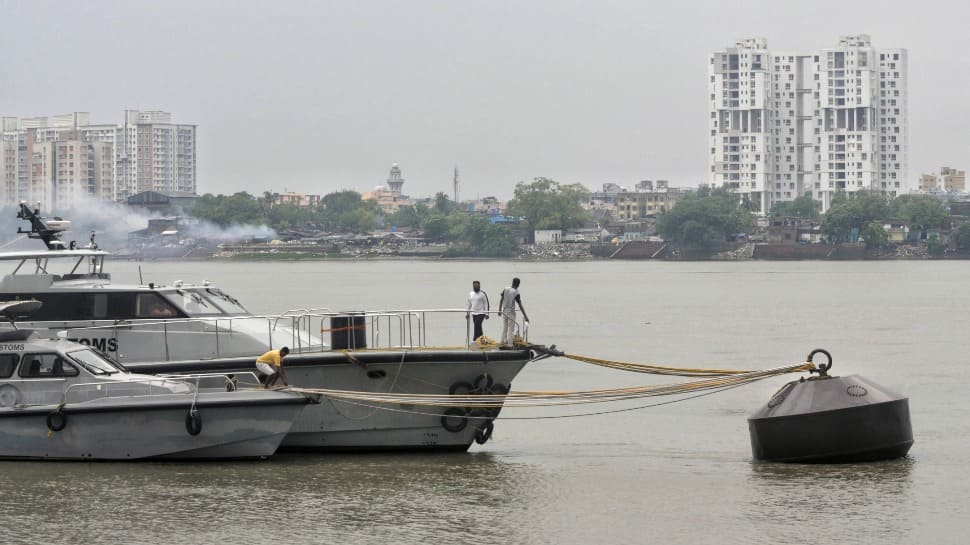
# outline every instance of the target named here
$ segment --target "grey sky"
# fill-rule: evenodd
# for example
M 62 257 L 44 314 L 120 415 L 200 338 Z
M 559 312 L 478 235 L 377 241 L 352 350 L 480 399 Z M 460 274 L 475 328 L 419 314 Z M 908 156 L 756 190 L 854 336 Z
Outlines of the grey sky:
M 392 162 L 400 162 L 406 181 L 405 192 L 416 196 L 450 190 L 454 165 L 462 171 L 462 197 L 511 195 L 516 182 L 542 176 L 595 188 L 608 181 L 632 186 L 637 180 L 663 178 L 683 187 L 707 180 L 707 55 L 744 37 L 765 36 L 771 49 L 800 50 L 835 46 L 841 34 L 869 33 L 876 48 L 904 47 L 910 50 L 910 178 L 943 165 L 970 168 L 968 10 L 962 2 L 722 1 L 717 2 L 467 1 L 228 2 L 196 1 L 141 2 L 0 0 L 0 46 L 4 52 L 0 105 L 1 115 L 31 116 L 90 110 L 93 122 L 119 122 L 123 108 L 171 110 L 177 122 L 199 124 L 199 192 L 287 190 L 325 194 L 345 187 L 364 192 L 383 181 Z

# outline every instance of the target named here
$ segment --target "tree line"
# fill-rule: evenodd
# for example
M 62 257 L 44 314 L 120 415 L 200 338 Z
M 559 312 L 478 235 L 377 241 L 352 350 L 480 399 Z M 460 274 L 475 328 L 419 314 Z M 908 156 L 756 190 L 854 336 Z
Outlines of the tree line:
M 816 201 L 809 196 L 801 196 L 789 202 L 778 203 L 770 211 L 771 216 L 787 216 L 820 221 L 822 233 L 830 244 L 862 239 L 870 249 L 889 246 L 889 234 L 883 225 L 895 223 L 903 224 L 921 239 L 927 239 L 929 253 L 943 254 L 943 243 L 927 235 L 932 231 L 944 227 L 949 215 L 948 205 L 932 195 L 902 195 L 894 198 L 875 191 L 862 190 L 852 194 L 836 193 L 828 211 L 822 214 Z M 734 235 L 750 231 L 755 219 L 736 195 L 722 188 L 715 189 L 701 188 L 696 192 L 685 196 L 669 211 L 658 218 L 657 229 L 664 239 L 678 244 L 688 252 L 703 254 L 715 251 Z M 970 224 L 962 224 L 952 234 L 957 248 L 970 251 Z
M 449 244 L 448 254 L 458 256 L 507 257 L 517 254 L 519 238 L 524 238 L 535 229 L 565 229 L 582 226 L 590 219 L 582 204 L 590 192 L 580 184 L 564 185 L 546 178 L 536 178 L 531 182 L 517 184 L 513 199 L 507 203 L 504 222 L 490 221 L 486 215 L 473 213 L 439 192 L 429 202 L 400 207 L 395 213 L 385 214 L 375 201 L 362 199 L 361 194 L 351 190 L 343 190 L 325 195 L 317 205 L 305 206 L 277 202 L 277 196 L 268 191 L 258 197 L 243 191 L 228 195 L 204 194 L 187 213 L 196 218 L 211 222 L 224 228 L 244 224 L 266 225 L 276 230 L 310 230 L 364 233 L 387 227 L 408 227 L 421 230 L 426 241 Z

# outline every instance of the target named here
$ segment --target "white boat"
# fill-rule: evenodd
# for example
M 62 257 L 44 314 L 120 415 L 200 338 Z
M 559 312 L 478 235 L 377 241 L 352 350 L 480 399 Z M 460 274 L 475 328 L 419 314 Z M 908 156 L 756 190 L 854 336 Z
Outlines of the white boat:
M 23 329 L 0 334 L 0 459 L 80 460 L 209 459 L 266 458 L 274 453 L 309 400 L 306 396 L 284 391 L 265 390 L 252 380 L 253 388 L 239 388 L 237 376 L 232 383 L 223 375 L 161 377 L 131 373 L 88 347 L 61 339 L 40 339 Z
M 292 352 L 286 359 L 286 371 L 292 385 L 309 388 L 322 387 L 357 391 L 432 394 L 456 392 L 504 393 L 525 364 L 540 356 L 521 344 L 518 348 L 479 347 L 466 338 L 463 347 L 435 348 L 429 340 L 435 321 L 454 322 L 464 310 L 398 310 L 346 313 L 320 308 L 293 310 L 277 315 L 252 315 L 237 299 L 211 284 L 127 285 L 113 283 L 103 267 L 108 253 L 97 249 L 92 240 L 88 247 L 66 246 L 58 239 L 63 231 L 50 229 L 36 211 L 22 205 L 18 217 L 31 222 L 31 230 L 20 232 L 44 241 L 47 251 L 0 253 L 0 260 L 12 264 L 13 272 L 0 279 L 0 300 L 35 299 L 45 304 L 34 314 L 19 318 L 24 327 L 47 330 L 102 351 L 134 371 L 155 374 L 225 372 L 253 372 L 255 358 L 266 350 L 288 346 Z M 307 408 L 283 442 L 283 448 L 322 450 L 465 450 L 475 441 L 487 441 L 496 411 L 487 415 L 436 411 L 410 406 L 365 405 L 330 400 Z

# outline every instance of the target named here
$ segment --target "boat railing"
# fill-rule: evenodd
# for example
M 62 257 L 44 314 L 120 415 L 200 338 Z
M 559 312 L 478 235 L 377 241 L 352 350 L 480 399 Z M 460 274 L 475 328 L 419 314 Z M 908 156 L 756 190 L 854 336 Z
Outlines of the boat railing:
M 113 337 L 120 344 L 127 344 L 129 349 L 119 349 L 119 354 L 131 350 L 130 343 L 138 342 L 142 351 L 152 350 L 152 361 L 177 361 L 258 355 L 259 350 L 276 349 L 286 345 L 293 354 L 341 350 L 376 349 L 380 350 L 425 349 L 440 347 L 451 349 L 478 350 L 479 346 L 472 337 L 472 320 L 466 319 L 467 309 L 426 309 L 334 312 L 327 309 L 293 309 L 277 315 L 216 316 L 154 320 L 120 320 L 107 325 L 97 325 L 62 329 L 59 335 L 68 338 Z M 498 340 L 502 326 L 497 312 L 491 311 L 489 316 L 499 318 L 487 325 L 493 339 Z M 515 334 L 528 341 L 528 322 L 516 321 Z M 118 334 L 145 333 L 135 341 L 119 342 Z M 144 357 L 121 357 L 122 361 L 144 361 Z
M 290 319 L 289 330 L 293 332 L 290 350 L 296 352 L 313 352 L 321 350 L 390 349 L 411 349 L 443 347 L 471 350 L 478 349 L 472 338 L 473 328 L 467 309 L 410 309 L 350 312 L 328 312 L 309 311 L 301 313 L 292 311 L 282 314 Z M 527 341 L 529 323 L 516 321 L 515 333 Z M 461 346 L 455 346 L 456 333 L 463 337 Z M 498 316 L 498 312 L 492 311 L 490 315 Z M 492 328 L 500 328 L 501 324 L 495 324 Z M 328 333 L 330 343 L 325 342 Z
M 60 404 L 89 402 L 97 399 L 138 396 L 177 395 L 192 395 L 194 403 L 200 391 L 210 389 L 222 391 L 234 391 L 242 385 L 253 387 L 261 386 L 259 380 L 254 372 L 237 372 L 235 373 L 214 373 L 171 375 L 167 374 L 150 377 L 129 377 L 121 381 L 111 381 L 76 383 L 68 385 L 62 393 Z M 187 388 L 182 392 L 172 391 L 174 385 L 183 385 Z M 71 399 L 71 394 L 75 394 L 76 399 Z
M 191 388 L 179 393 L 194 393 L 194 386 L 184 381 L 166 378 L 145 377 L 145 378 L 138 377 L 117 381 L 110 381 L 75 383 L 70 384 L 63 390 L 59 404 L 91 402 L 96 399 L 118 397 L 145 396 L 172 394 L 172 387 L 178 384 L 184 384 Z M 72 394 L 76 397 L 71 399 Z

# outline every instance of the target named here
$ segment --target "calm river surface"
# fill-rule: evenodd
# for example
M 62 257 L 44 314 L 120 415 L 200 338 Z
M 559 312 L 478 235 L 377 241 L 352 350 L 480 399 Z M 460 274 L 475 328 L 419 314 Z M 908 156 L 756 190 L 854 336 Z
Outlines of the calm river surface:
M 312 306 L 346 309 L 462 307 L 472 279 L 478 279 L 494 301 L 513 275 L 522 278 L 523 301 L 531 319 L 530 340 L 579 354 L 666 365 L 759 369 L 800 361 L 815 347 L 829 348 L 835 359 L 833 374 L 860 374 L 909 397 L 916 443 L 905 460 L 862 465 L 808 466 L 752 463 L 746 418 L 794 375 L 778 377 L 714 395 L 625 412 L 567 418 L 551 417 L 656 404 L 661 398 L 624 405 L 504 410 L 490 442 L 458 455 L 287 455 L 260 462 L 190 464 L 0 463 L 0 543 L 175 543 L 208 544 L 305 543 L 377 544 L 419 543 L 680 544 L 717 543 L 760 544 L 954 544 L 970 542 L 970 441 L 967 390 L 970 385 L 970 262 L 749 262 L 715 263 L 593 262 L 562 263 L 397 261 L 262 262 L 161 262 L 140 264 L 146 283 L 211 279 L 258 314 Z M 552 358 L 526 367 L 513 384 L 515 390 L 602 388 L 653 383 L 657 379 Z M 108 263 L 116 282 L 138 282 L 138 263 Z M 499 337 L 500 323 L 486 321 L 486 335 Z

